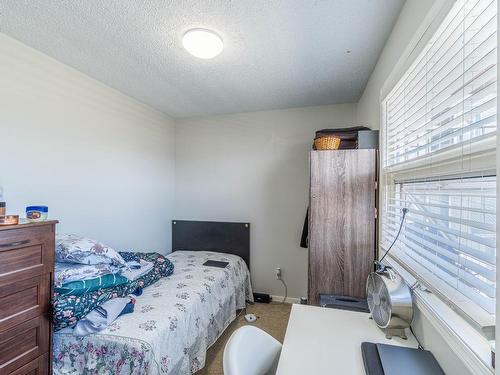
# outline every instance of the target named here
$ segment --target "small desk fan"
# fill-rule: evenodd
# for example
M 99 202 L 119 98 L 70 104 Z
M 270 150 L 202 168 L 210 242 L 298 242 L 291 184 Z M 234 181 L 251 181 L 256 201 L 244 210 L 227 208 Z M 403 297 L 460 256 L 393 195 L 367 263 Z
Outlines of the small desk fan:
M 409 327 L 412 321 L 413 315 L 412 297 L 410 289 L 401 276 L 388 267 L 382 272 L 373 272 L 368 276 L 367 285 L 367 300 L 372 319 L 381 328 L 385 331 L 387 339 L 393 336 L 399 336 L 406 339 L 405 328 Z
M 394 244 L 397 240 L 401 231 L 408 209 L 402 208 L 403 214 L 398 232 L 394 240 L 380 261 L 375 262 L 376 271 L 369 274 L 367 281 L 367 299 L 368 305 L 372 318 L 377 325 L 385 331 L 387 339 L 393 336 L 398 336 L 406 339 L 405 329 L 409 327 L 413 318 L 413 304 L 411 290 L 399 274 L 398 274 L 390 267 L 383 265 L 382 261 L 389 252 Z

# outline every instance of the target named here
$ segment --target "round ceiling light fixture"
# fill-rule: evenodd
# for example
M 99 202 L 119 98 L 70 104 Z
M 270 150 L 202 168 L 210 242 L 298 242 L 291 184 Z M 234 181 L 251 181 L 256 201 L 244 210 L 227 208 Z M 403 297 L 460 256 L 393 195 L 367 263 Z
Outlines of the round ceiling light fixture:
M 213 58 L 221 53 L 223 49 L 223 42 L 221 37 L 211 30 L 203 29 L 190 29 L 184 34 L 182 41 L 184 48 L 190 53 L 196 57 L 203 59 L 209 59 Z

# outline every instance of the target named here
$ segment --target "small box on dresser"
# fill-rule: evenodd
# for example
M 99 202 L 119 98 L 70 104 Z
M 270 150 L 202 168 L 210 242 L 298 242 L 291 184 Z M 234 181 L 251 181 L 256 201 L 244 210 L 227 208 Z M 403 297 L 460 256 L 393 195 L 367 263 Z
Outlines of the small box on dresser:
M 47 221 L 38 223 L 7 226 L 0 226 L 0 375 L 22 375 L 33 374 L 42 375 L 49 374 L 51 365 L 52 342 L 51 312 L 50 301 L 52 294 L 52 283 L 54 268 L 55 234 L 55 226 L 58 221 Z

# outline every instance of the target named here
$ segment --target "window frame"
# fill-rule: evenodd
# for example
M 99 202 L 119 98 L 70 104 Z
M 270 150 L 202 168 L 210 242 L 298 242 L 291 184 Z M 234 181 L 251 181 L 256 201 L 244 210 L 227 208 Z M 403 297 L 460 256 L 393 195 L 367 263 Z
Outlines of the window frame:
M 392 267 L 400 274 L 407 284 L 413 288 L 412 294 L 414 301 L 414 305 L 420 312 L 435 328 L 453 352 L 463 359 L 463 363 L 471 373 L 478 374 L 491 375 L 494 371 L 491 365 L 491 353 L 495 340 L 495 319 L 491 320 L 490 315 L 483 317 L 487 320 L 480 322 L 469 317 L 474 314 L 473 310 L 479 308 L 473 302 L 458 305 L 448 303 L 445 295 L 440 291 L 432 286 L 432 279 L 427 282 L 418 278 L 418 274 L 395 254 L 391 254 L 392 250 L 383 262 Z M 380 213 L 378 229 L 378 259 L 388 250 L 381 243 L 383 233 L 381 222 L 384 214 L 382 208 L 385 203 L 385 190 L 388 183 L 394 183 L 394 174 L 384 173 L 383 168 L 379 169 L 379 209 Z M 381 151 L 384 146 L 384 115 L 381 98 L 380 103 L 380 135 L 379 143 Z M 383 163 L 383 152 L 380 152 L 380 163 Z M 497 319 L 499 319 L 498 312 L 498 291 L 497 294 Z M 434 282 L 442 282 L 436 277 Z M 497 257 L 497 266 L 499 262 L 500 257 Z M 500 184 L 496 184 L 498 192 Z M 499 277 L 497 272 L 497 282 Z M 499 223 L 497 219 L 497 228 Z
M 457 311 L 456 307 L 448 304 L 437 294 L 432 293 L 424 286 L 417 285 L 419 282 L 393 257 L 389 255 L 383 262 L 393 267 L 401 275 L 408 285 L 415 285 L 413 292 L 414 304 L 419 311 L 419 321 L 423 318 L 436 329 L 444 341 L 457 356 L 462 359 L 462 363 L 471 373 L 484 374 L 492 374 L 494 371 L 491 365 L 491 353 L 494 348 L 495 341 L 487 339 L 490 334 L 481 334 L 481 329 L 462 317 L 468 315 Z M 379 138 L 381 167 L 384 162 L 384 152 L 386 135 L 385 130 L 385 99 L 429 42 L 448 14 L 456 0 L 443 0 L 434 2 L 413 36 L 394 64 L 393 69 L 389 72 L 378 93 L 380 133 Z M 385 204 L 385 186 L 394 178 L 393 174 L 386 174 L 380 167 L 379 172 L 379 208 Z M 500 288 L 497 288 L 496 318 L 499 322 L 498 328 L 500 333 L 500 317 L 499 311 L 500 301 Z M 377 233 L 379 240 L 378 253 L 380 258 L 385 251 L 379 244 L 382 237 L 382 227 L 379 222 Z M 500 153 L 496 153 L 497 162 L 495 174 L 500 170 Z M 500 108 L 500 95 L 497 95 L 497 109 Z M 496 145 L 500 150 L 500 137 L 497 136 Z M 500 80 L 497 80 L 497 93 L 500 93 Z M 500 256 L 497 256 L 497 267 L 500 271 Z M 500 184 L 497 184 L 497 196 L 500 196 Z M 497 213 L 500 212 L 500 203 L 497 198 Z M 497 220 L 497 232 L 500 233 L 500 221 Z M 497 33 L 497 39 L 500 40 L 500 27 Z M 499 272 L 495 278 L 500 281 Z M 379 219 L 383 214 L 380 208 Z M 500 68 L 500 63 L 497 67 L 497 73 Z M 500 239 L 497 236 L 497 244 Z M 415 324 L 423 324 L 419 322 Z
M 383 254 L 385 250 L 382 243 L 383 231 L 384 210 L 387 204 L 386 200 L 387 188 L 396 184 L 396 180 L 405 181 L 404 175 L 412 175 L 413 169 L 423 165 L 419 160 L 413 160 L 394 166 L 385 164 L 388 155 L 387 146 L 387 102 L 392 99 L 391 95 L 394 89 L 399 85 L 402 78 L 408 74 L 412 74 L 410 70 L 415 62 L 422 59 L 422 52 L 428 47 L 429 43 L 451 10 L 455 2 L 443 4 L 442 9 L 434 10 L 433 14 L 434 18 L 427 26 L 423 35 L 418 38 L 417 46 L 411 49 L 405 60 L 397 64 L 397 74 L 393 71 L 387 81 L 382 88 L 380 98 L 380 147 L 381 151 L 380 186 L 379 199 L 381 210 L 381 224 L 379 228 L 379 254 Z M 420 277 L 418 272 L 411 271 L 409 264 L 416 268 L 417 262 L 406 261 L 402 259 L 397 259 L 397 250 L 392 254 L 388 254 L 412 272 L 417 279 L 428 288 L 441 297 L 449 305 L 457 305 L 453 307 L 466 318 L 474 326 L 490 338 L 494 336 L 495 317 L 480 309 L 475 308 L 475 303 L 464 295 L 464 300 L 459 303 L 447 298 L 443 290 L 449 290 L 448 288 L 441 286 L 442 281 L 437 277 Z M 493 148 L 493 155 L 486 153 L 478 160 L 473 160 L 474 166 L 482 167 L 491 160 L 494 153 Z M 434 160 L 440 157 L 444 160 L 454 160 L 449 154 L 438 152 L 430 157 Z M 482 144 L 474 142 L 470 144 L 483 149 L 491 149 L 491 144 Z M 432 178 L 428 169 L 425 166 L 421 176 L 426 179 Z M 447 172 L 446 165 L 440 167 L 437 176 Z M 460 149 L 454 148 L 453 153 L 458 155 Z M 490 138 L 485 142 L 492 142 Z M 450 286 L 451 290 L 458 291 Z M 439 285 L 438 289 L 433 285 Z
M 424 278 L 420 276 L 423 270 L 417 263 L 408 259 L 403 255 L 393 249 L 388 255 L 410 274 L 419 284 L 423 285 L 463 318 L 486 338 L 492 340 L 495 336 L 495 317 L 489 314 L 481 308 L 474 302 L 465 296 L 461 301 L 452 301 L 445 295 L 458 291 L 442 281 L 439 277 L 432 275 L 428 275 Z M 379 255 L 384 254 L 388 249 L 382 244 L 383 232 L 384 208 L 386 204 L 387 189 L 392 186 L 397 185 L 397 175 L 394 173 L 386 173 L 382 167 L 380 170 L 380 186 L 379 205 L 381 213 L 379 231 Z M 385 122 L 384 115 L 381 116 L 382 121 L 380 130 L 381 138 L 385 136 Z M 383 161 L 385 152 L 381 152 L 381 164 Z M 381 149 L 385 151 L 384 147 L 381 143 Z

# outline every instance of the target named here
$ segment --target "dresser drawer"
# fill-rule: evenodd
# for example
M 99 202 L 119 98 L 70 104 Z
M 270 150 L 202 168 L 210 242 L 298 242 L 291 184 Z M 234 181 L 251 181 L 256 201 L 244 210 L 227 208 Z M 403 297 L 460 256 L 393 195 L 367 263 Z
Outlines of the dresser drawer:
M 31 278 L 22 280 L 14 283 L 4 284 L 0 284 L 0 333 L 16 325 L 41 315 L 48 316 L 49 312 L 50 288 L 50 274 L 44 274 Z
M 0 375 L 4 375 L 9 374 L 14 371 L 31 362 L 41 356 L 48 353 L 49 349 L 50 336 L 49 329 L 49 323 L 46 317 L 39 317 L 28 321 L 18 325 L 4 332 L 0 333 Z
M 9 374 L 11 375 L 47 375 L 49 372 L 49 357 L 48 353 L 47 353 L 30 362 L 14 371 Z
M 46 225 L 6 230 L 2 231 L 0 238 L 0 285 L 13 282 L 17 282 L 22 279 L 32 277 L 46 273 L 52 272 L 54 260 L 54 229 L 52 225 Z

